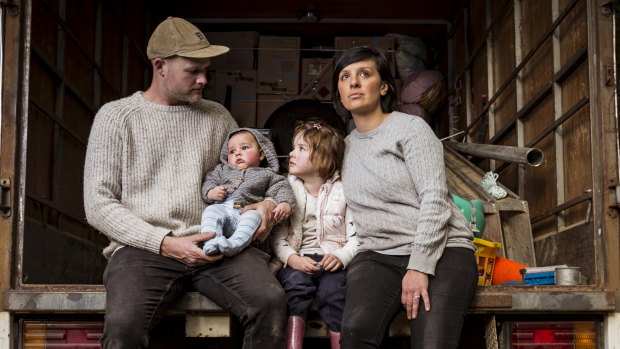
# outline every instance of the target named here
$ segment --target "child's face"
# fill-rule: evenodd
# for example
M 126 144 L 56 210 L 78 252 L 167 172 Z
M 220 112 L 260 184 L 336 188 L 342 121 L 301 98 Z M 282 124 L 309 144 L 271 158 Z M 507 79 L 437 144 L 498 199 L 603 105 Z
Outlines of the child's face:
M 233 135 L 228 142 L 228 164 L 239 169 L 243 169 L 253 167 L 258 167 L 265 156 L 254 136 L 248 132 L 241 132 Z
M 293 143 L 293 150 L 289 154 L 290 157 L 289 162 L 289 173 L 303 179 L 313 177 L 319 177 L 318 169 L 316 170 L 310 160 L 311 150 L 309 146 L 300 133 L 295 136 Z

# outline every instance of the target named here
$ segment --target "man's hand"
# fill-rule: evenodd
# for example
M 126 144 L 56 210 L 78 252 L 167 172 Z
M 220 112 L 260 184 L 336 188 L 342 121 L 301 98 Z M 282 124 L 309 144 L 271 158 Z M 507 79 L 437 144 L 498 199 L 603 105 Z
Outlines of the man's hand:
M 292 208 L 290 204 L 286 202 L 281 202 L 281 203 L 277 205 L 277 206 L 273 212 L 276 223 L 279 223 L 284 220 L 289 218 L 290 214 L 291 214 Z
M 207 199 L 215 201 L 221 201 L 225 199 L 227 195 L 227 187 L 221 186 L 217 186 L 210 189 L 207 193 Z
M 401 301 L 406 309 L 407 317 L 409 319 L 415 319 L 417 316 L 420 303 L 423 300 L 426 312 L 430 311 L 430 306 L 431 308 L 428 292 L 428 275 L 418 271 L 409 269 L 405 275 L 402 282 L 402 286 Z
M 198 243 L 209 240 L 215 237 L 215 233 L 202 233 L 194 235 L 182 237 L 165 236 L 161 244 L 160 251 L 160 255 L 174 259 L 182 263 L 192 267 L 197 267 L 220 260 L 224 256 L 221 254 L 208 256 L 198 247 Z
M 275 203 L 269 200 L 266 200 L 261 202 L 245 206 L 240 213 L 242 214 L 249 210 L 257 210 L 261 217 L 261 224 L 254 235 L 252 239 L 253 243 L 263 243 L 271 231 L 275 222 L 273 215 L 273 211 L 275 208 Z

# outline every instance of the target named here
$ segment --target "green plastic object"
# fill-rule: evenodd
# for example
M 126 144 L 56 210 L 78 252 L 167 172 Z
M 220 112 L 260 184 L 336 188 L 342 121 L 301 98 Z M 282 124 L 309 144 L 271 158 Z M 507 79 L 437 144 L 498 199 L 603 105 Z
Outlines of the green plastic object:
M 486 223 L 484 217 L 484 211 L 482 202 L 478 200 L 474 200 L 468 201 L 456 195 L 452 194 L 453 199 L 456 204 L 469 222 L 472 229 L 476 238 L 481 238 L 485 228 Z M 474 216 L 472 216 L 472 207 L 474 212 Z

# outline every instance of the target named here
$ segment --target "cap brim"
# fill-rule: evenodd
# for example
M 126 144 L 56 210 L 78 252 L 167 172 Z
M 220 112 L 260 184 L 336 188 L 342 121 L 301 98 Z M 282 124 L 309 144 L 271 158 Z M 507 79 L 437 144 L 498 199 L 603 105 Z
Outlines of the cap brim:
M 228 47 L 219 45 L 209 45 L 208 47 L 198 50 L 179 53 L 176 53 L 176 55 L 184 57 L 193 58 L 209 58 L 221 55 L 226 53 L 230 50 Z

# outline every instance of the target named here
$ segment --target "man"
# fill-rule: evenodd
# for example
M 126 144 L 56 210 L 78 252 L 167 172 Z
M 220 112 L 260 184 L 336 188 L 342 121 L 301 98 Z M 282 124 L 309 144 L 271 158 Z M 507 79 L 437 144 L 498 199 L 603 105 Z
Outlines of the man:
M 245 328 L 244 348 L 283 348 L 286 317 L 286 298 L 278 282 L 269 271 L 267 255 L 252 246 L 233 258 L 205 255 L 198 244 L 214 237 L 214 233 L 200 233 L 200 218 L 205 206 L 201 198 L 201 182 L 207 172 L 217 165 L 221 147 L 228 133 L 238 127 L 227 110 L 217 103 L 202 99 L 202 90 L 207 83 L 206 72 L 211 57 L 226 53 L 229 48 L 210 44 L 200 30 L 183 19 L 169 17 L 156 28 L 148 43 L 147 54 L 153 68 L 152 82 L 148 90 L 104 105 L 96 115 L 90 134 L 85 163 L 84 184 L 85 211 L 89 223 L 108 237 L 112 243 L 102 252 L 109 260 L 103 277 L 107 295 L 104 333 L 101 341 L 103 348 L 146 348 L 149 344 L 149 334 L 171 302 L 183 293 L 188 284 L 237 316 Z M 263 222 L 254 237 L 255 242 L 263 242 L 274 224 L 271 214 L 275 206 L 274 202 L 265 201 L 246 207 L 258 210 Z

